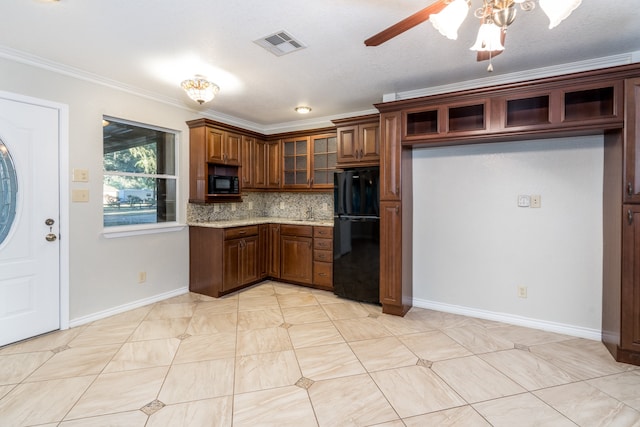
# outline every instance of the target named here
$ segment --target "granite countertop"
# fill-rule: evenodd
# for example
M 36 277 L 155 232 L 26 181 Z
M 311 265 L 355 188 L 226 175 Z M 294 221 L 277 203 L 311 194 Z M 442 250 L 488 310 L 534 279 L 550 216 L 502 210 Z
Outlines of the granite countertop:
M 269 217 L 254 217 L 256 218 L 237 219 L 214 221 L 200 221 L 188 222 L 189 226 L 207 227 L 214 228 L 223 228 L 261 224 L 272 223 L 285 224 L 300 225 L 323 226 L 328 226 L 333 227 L 334 223 L 333 219 L 315 219 L 305 220 L 289 218 Z

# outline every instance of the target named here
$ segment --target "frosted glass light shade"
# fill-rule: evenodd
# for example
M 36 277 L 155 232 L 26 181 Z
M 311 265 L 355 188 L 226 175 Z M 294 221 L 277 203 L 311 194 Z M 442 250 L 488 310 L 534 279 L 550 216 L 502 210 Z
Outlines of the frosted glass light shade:
M 561 22 L 565 19 L 580 5 L 582 0 L 539 0 L 539 4 L 541 8 L 550 20 L 549 29 L 556 27 Z
M 432 24 L 441 34 L 450 39 L 456 40 L 458 36 L 457 32 L 462 23 L 465 19 L 468 13 L 470 7 L 466 0 L 454 0 L 440 12 L 436 14 L 432 14 L 429 19 Z
M 476 51 L 500 51 L 504 50 L 501 40 L 501 28 L 491 23 L 481 24 L 475 44 L 469 49 Z
M 193 79 L 188 79 L 182 82 L 181 86 L 186 92 L 191 99 L 201 104 L 212 100 L 219 91 L 219 87 L 213 83 L 206 80 L 206 79 L 197 76 Z

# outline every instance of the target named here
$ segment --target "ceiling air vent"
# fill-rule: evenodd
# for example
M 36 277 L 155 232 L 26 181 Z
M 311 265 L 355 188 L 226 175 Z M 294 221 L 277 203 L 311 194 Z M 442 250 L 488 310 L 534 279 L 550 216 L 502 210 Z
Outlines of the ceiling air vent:
M 307 47 L 299 41 L 294 39 L 291 35 L 284 31 L 280 31 L 275 33 L 254 41 L 257 44 L 277 56 L 281 56 Z

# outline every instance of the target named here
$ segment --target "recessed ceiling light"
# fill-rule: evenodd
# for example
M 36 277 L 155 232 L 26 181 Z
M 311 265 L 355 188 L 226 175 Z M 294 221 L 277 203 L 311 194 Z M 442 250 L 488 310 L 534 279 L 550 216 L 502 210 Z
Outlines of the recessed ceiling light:
M 313 110 L 310 107 L 306 106 L 299 106 L 295 108 L 295 111 L 300 114 L 307 114 Z

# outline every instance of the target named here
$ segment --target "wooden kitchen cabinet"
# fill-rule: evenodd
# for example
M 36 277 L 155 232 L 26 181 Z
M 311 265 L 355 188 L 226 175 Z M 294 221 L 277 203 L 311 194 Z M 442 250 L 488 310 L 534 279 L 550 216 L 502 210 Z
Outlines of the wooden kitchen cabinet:
M 308 136 L 302 136 L 298 137 L 294 137 L 282 140 L 281 144 L 283 152 L 283 188 L 308 188 L 310 185 L 310 160 L 311 158 L 309 149 L 310 139 Z
M 281 184 L 281 146 L 279 141 L 271 141 L 267 143 L 266 150 L 266 188 L 280 188 Z
M 284 280 L 296 283 L 309 284 L 313 284 L 313 227 L 305 225 L 296 226 L 282 224 L 280 227 L 280 249 L 281 263 L 280 278 Z
M 257 145 L 256 138 L 251 136 L 242 135 L 241 140 L 241 166 L 240 171 L 241 173 L 240 178 L 242 189 L 251 189 L 257 186 L 255 177 L 257 174 L 256 172 L 258 168 L 257 157 Z
M 311 132 L 290 135 L 280 140 L 280 148 L 282 152 L 282 183 L 281 188 L 298 190 L 315 189 L 325 190 L 333 188 L 333 176 L 335 171 L 337 156 L 336 133 L 332 130 L 328 132 Z
M 640 205 L 625 205 L 622 212 L 625 217 L 623 223 L 622 256 L 622 276 L 620 318 L 621 323 L 620 336 L 620 342 L 617 354 L 619 361 L 640 365 Z
M 311 149 L 313 154 L 311 164 L 312 175 L 311 180 L 311 187 L 322 189 L 334 189 L 334 176 L 336 167 L 337 155 L 337 143 L 335 134 L 325 134 L 323 135 L 315 135 L 311 137 Z
M 280 250 L 280 224 L 269 224 L 268 248 L 267 261 L 267 268 L 269 277 L 278 278 L 280 277 L 280 261 L 281 257 Z
M 640 203 L 640 78 L 635 78 L 625 80 L 625 142 L 626 140 L 624 166 L 625 164 L 624 201 L 627 203 Z
M 211 163 L 219 163 L 227 165 L 232 165 L 239 166 L 241 162 L 241 144 L 242 136 L 236 133 L 208 126 L 206 130 L 207 152 L 207 161 Z
M 354 167 L 377 166 L 380 164 L 380 145 L 379 114 L 368 115 L 346 119 L 333 120 L 333 122 L 337 127 L 337 164 L 341 167 Z
M 313 226 L 313 284 L 323 289 L 329 290 L 333 290 L 333 228 L 329 227 Z
M 269 276 L 269 246 L 270 224 L 260 224 L 259 227 L 258 265 L 258 274 L 260 279 L 264 279 Z
M 401 200 L 401 168 L 402 164 L 401 157 L 401 112 L 393 112 L 380 115 L 380 131 L 384 142 L 381 156 L 380 177 L 380 201 L 386 201 L 392 200 L 397 201 Z
M 252 155 L 253 183 L 253 187 L 259 189 L 279 188 L 280 184 L 280 150 L 278 141 L 268 141 L 256 139 L 254 146 L 254 151 Z

